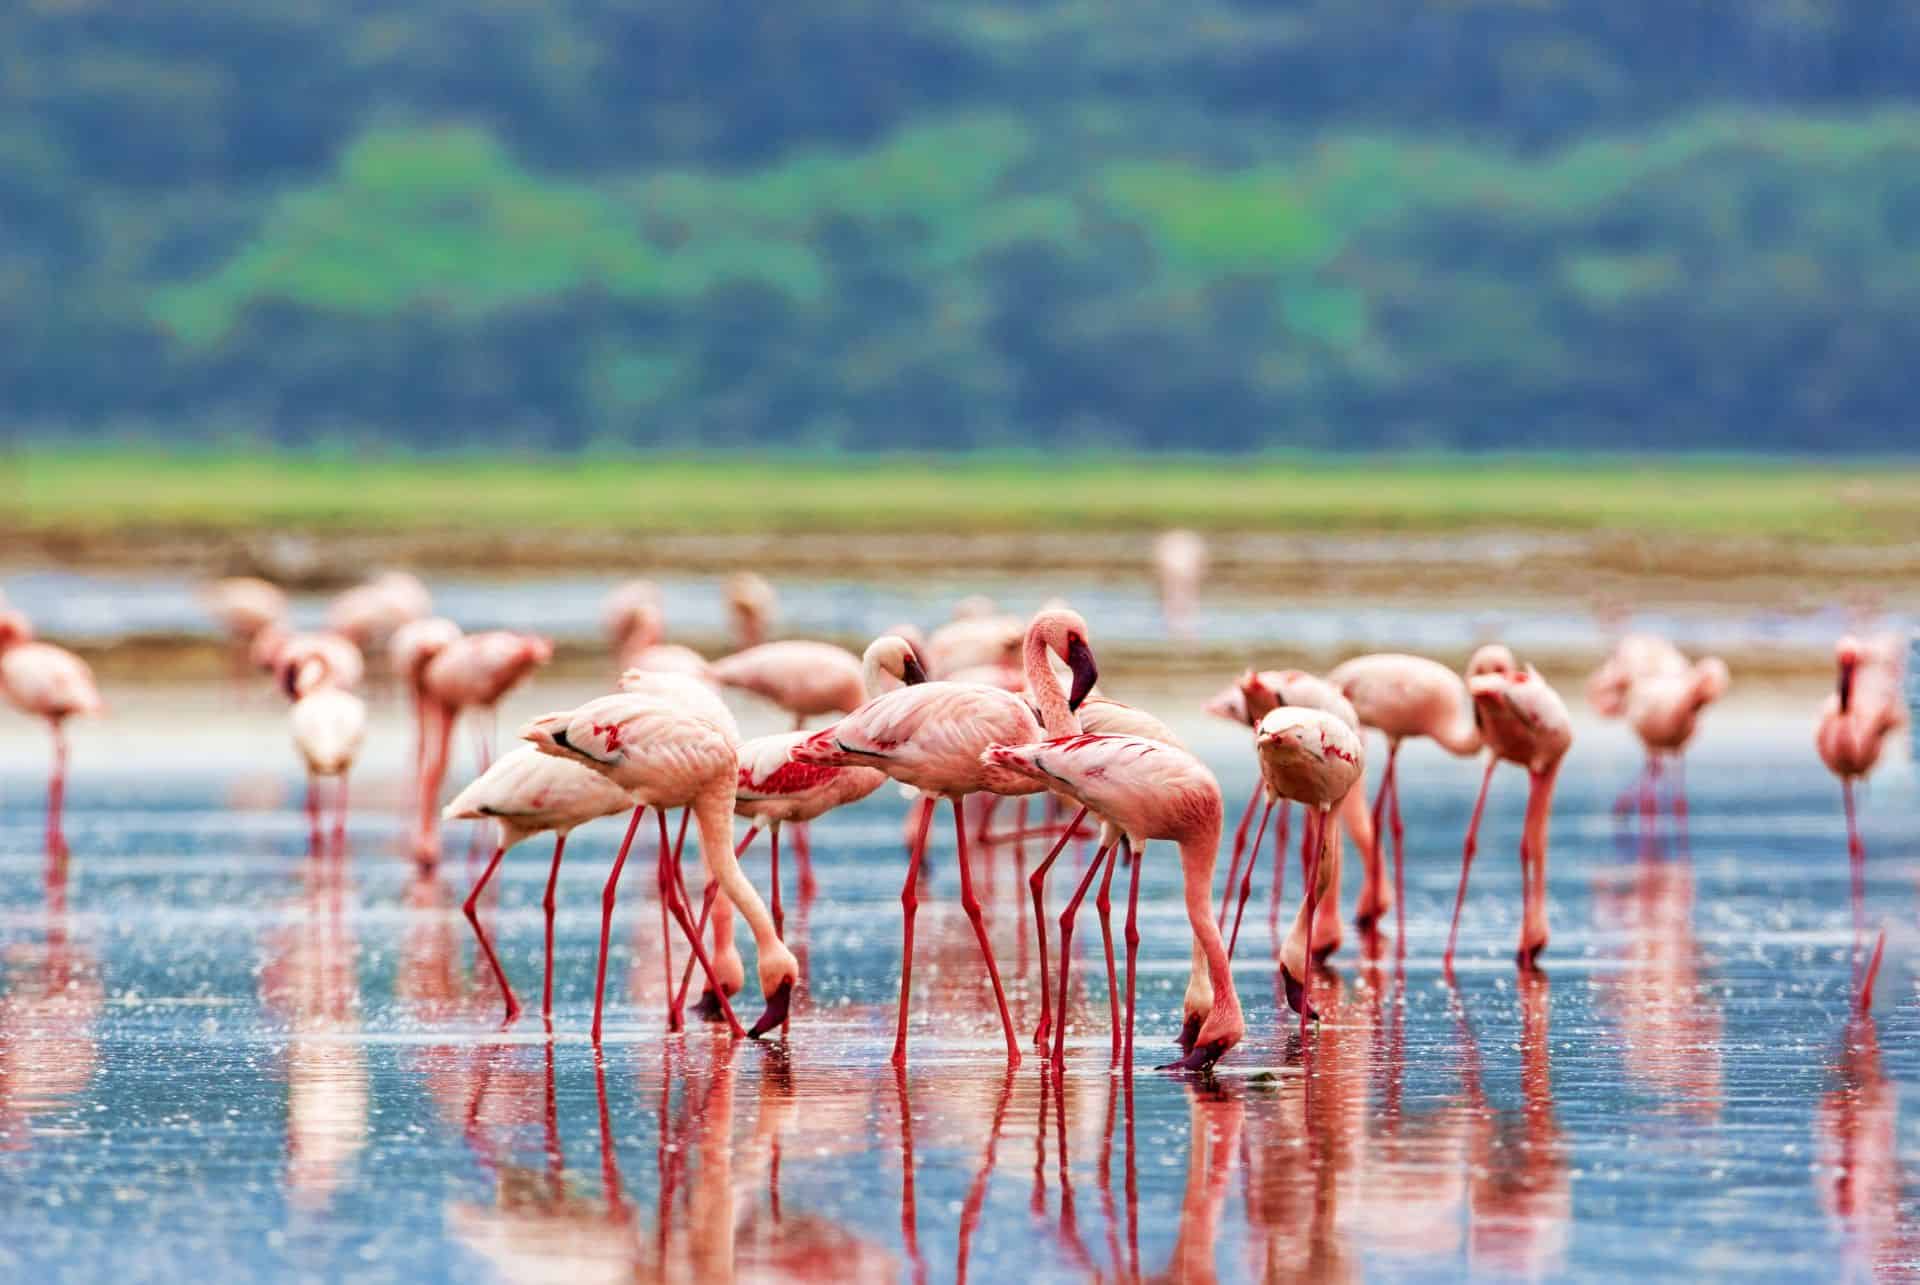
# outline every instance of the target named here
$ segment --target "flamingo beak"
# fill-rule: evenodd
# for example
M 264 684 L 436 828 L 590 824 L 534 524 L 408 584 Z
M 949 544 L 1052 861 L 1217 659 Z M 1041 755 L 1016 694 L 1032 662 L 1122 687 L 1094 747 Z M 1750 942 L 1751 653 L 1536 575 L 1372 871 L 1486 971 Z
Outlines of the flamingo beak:
M 1851 692 L 1858 660 L 1848 658 L 1840 661 L 1838 683 L 1838 698 L 1840 711 L 1844 714 L 1850 712 Z
M 1202 1016 L 1196 1013 L 1188 1013 L 1177 1040 L 1178 1045 L 1183 1055 L 1190 1054 L 1193 1050 L 1203 1021 Z
M 910 651 L 902 663 L 902 678 L 904 683 L 909 686 L 918 685 L 928 681 L 928 676 L 917 654 Z
M 1232 1046 L 1223 1038 L 1194 1046 L 1186 1056 L 1155 1068 L 1161 1070 L 1206 1071 Z
M 1066 659 L 1074 679 L 1068 701 L 1069 709 L 1076 712 L 1098 682 L 1098 671 L 1092 652 L 1083 638 L 1076 636 L 1068 642 Z
M 1281 970 L 1287 1001 L 1291 1009 L 1297 1013 L 1304 1012 L 1308 1018 L 1317 1022 L 1320 1016 L 1309 998 L 1304 984 L 1291 973 L 1289 969 L 1282 963 Z
M 750 1038 L 758 1039 L 769 1030 L 783 1025 L 788 1019 L 794 983 L 792 977 L 782 981 L 772 995 L 768 996 L 765 1010 L 748 1033 Z

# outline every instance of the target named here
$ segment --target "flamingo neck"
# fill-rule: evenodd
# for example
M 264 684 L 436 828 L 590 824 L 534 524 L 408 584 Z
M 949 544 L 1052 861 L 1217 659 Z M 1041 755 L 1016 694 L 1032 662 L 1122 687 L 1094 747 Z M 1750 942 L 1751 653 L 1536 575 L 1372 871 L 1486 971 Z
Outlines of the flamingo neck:
M 1049 739 L 1079 735 L 1080 729 L 1079 721 L 1069 706 L 1067 697 L 1049 663 L 1047 644 L 1037 632 L 1028 632 L 1023 649 L 1024 675 L 1026 684 L 1039 710 L 1040 720 Z
M 1238 1012 L 1238 1002 L 1232 979 L 1226 945 L 1214 920 L 1211 891 L 1221 826 L 1217 823 L 1203 828 L 1205 833 L 1182 840 L 1180 844 L 1185 906 L 1196 944 L 1204 958 L 1208 979 L 1213 991 L 1216 1009 L 1223 1002 L 1231 1003 Z M 1141 859 L 1136 848 L 1135 860 Z
M 1432 737 L 1449 753 L 1462 757 L 1472 756 L 1479 752 L 1483 744 L 1483 733 L 1476 718 L 1473 697 L 1463 693 L 1464 698 L 1452 723 L 1434 732 Z
M 742 871 L 733 847 L 734 790 L 730 781 L 725 788 L 708 790 L 692 803 L 700 836 L 703 861 L 725 896 L 747 921 L 755 940 L 763 990 L 769 993 L 781 980 L 797 978 L 797 964 L 780 939 L 766 906 Z

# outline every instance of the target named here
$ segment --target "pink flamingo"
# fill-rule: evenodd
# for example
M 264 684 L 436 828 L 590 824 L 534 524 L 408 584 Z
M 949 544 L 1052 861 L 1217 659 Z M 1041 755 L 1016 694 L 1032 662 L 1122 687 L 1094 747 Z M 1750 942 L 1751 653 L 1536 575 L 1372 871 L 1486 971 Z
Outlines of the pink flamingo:
M 1360 782 L 1365 766 L 1365 748 L 1358 732 L 1342 718 L 1315 708 L 1277 707 L 1263 717 L 1256 732 L 1255 745 L 1269 810 L 1280 798 L 1300 802 L 1305 807 L 1310 857 L 1305 869 L 1302 907 L 1281 949 L 1280 969 L 1289 1005 L 1300 1015 L 1300 1035 L 1305 1039 L 1307 1020 L 1315 1015 L 1306 990 L 1311 977 L 1310 936 L 1327 877 L 1337 861 L 1338 832 L 1331 824 L 1332 811 Z
M 777 595 L 771 584 L 763 577 L 751 571 L 740 571 L 729 577 L 725 586 L 725 594 L 734 638 L 738 649 L 752 648 L 768 640 L 778 613 Z
M 293 702 L 290 715 L 291 736 L 308 770 L 308 814 L 316 852 L 319 845 L 321 811 L 319 781 L 329 779 L 336 780 L 333 839 L 336 850 L 343 850 L 348 794 L 348 775 L 365 737 L 366 707 L 362 699 L 334 683 L 326 655 L 316 653 L 283 662 L 281 681 L 285 693 Z
M 492 726 L 498 701 L 552 656 L 552 643 L 541 637 L 504 631 L 491 631 L 457 637 L 434 653 L 420 666 L 417 689 L 422 698 L 431 746 L 422 776 L 419 822 L 415 840 L 415 859 L 425 865 L 439 858 L 439 838 L 433 815 L 448 766 L 453 725 L 462 709 L 482 710 L 487 728 Z M 479 768 L 484 771 L 490 758 L 487 733 L 479 732 Z
M 542 906 L 545 918 L 545 967 L 543 976 L 542 1017 L 550 1024 L 552 1009 L 552 971 L 557 879 L 568 835 L 577 827 L 597 818 L 623 812 L 634 805 L 633 796 L 600 772 L 568 758 L 550 756 L 527 744 L 503 755 L 454 797 L 441 814 L 447 820 L 492 818 L 498 826 L 498 842 L 490 860 L 462 906 L 501 989 L 506 1007 L 505 1023 L 513 1023 L 521 1009 L 479 918 L 477 904 L 507 850 L 528 838 L 551 830 L 556 837 Z
M 596 699 L 572 711 L 546 715 L 529 722 L 520 733 L 547 754 L 572 758 L 602 773 L 637 800 L 634 815 L 603 890 L 601 940 L 595 987 L 594 1041 L 600 1039 L 606 969 L 618 880 L 639 823 L 648 807 L 655 809 L 660 831 L 658 879 L 664 919 L 670 912 L 686 935 L 732 1033 L 758 1035 L 784 1022 L 799 969 L 793 956 L 781 941 L 765 906 L 741 870 L 734 854 L 731 833 L 738 765 L 736 740 L 726 729 L 672 701 L 647 693 L 625 693 Z M 726 997 L 726 988 L 702 945 L 671 868 L 665 813 L 675 807 L 691 807 L 698 828 L 703 861 L 728 901 L 746 918 L 756 941 L 760 982 L 768 1006 L 750 1032 L 743 1033 Z M 666 961 L 668 996 L 674 995 L 670 957 Z M 679 1027 L 678 1009 L 669 1012 L 670 1025 Z
M 1617 718 L 1626 715 L 1632 690 L 1636 683 L 1648 679 L 1682 675 L 1689 667 L 1686 657 L 1671 642 L 1656 635 L 1635 632 L 1621 637 L 1603 662 L 1588 679 L 1586 693 L 1589 705 L 1602 717 Z
M 1482 741 L 1472 702 L 1462 677 L 1431 659 L 1399 653 L 1379 653 L 1356 657 L 1336 667 L 1327 678 L 1350 701 L 1363 725 L 1381 731 L 1387 739 L 1388 756 L 1370 818 L 1377 848 L 1384 842 L 1383 819 L 1391 825 L 1395 854 L 1393 905 L 1396 916 L 1396 949 L 1405 953 L 1404 826 L 1400 816 L 1396 768 L 1400 742 L 1411 737 L 1429 737 L 1450 753 L 1464 758 L 1480 751 Z M 1489 653 L 1484 647 L 1474 658 L 1477 664 Z
M 430 616 L 432 607 L 431 596 L 423 584 L 411 574 L 396 571 L 384 573 L 367 582 L 344 591 L 328 605 L 327 627 L 364 648 L 389 639 L 403 624 Z
M 422 688 L 422 671 L 432 658 L 464 635 L 460 625 L 445 617 L 427 617 L 408 621 L 394 630 L 388 641 L 388 655 L 390 672 L 406 691 L 411 703 L 415 737 L 413 771 L 415 789 L 420 788 L 428 747 L 427 698 Z
M 1027 624 L 1016 617 L 999 613 L 990 600 L 977 598 L 964 600 L 955 610 L 954 618 L 933 630 L 927 641 L 925 657 L 930 676 L 939 680 L 953 680 L 960 672 L 986 666 L 1017 670 Z
M 1319 709 L 1342 719 L 1357 731 L 1362 730 L 1354 706 L 1330 682 L 1299 670 L 1248 671 L 1239 682 L 1218 692 L 1206 705 L 1206 711 L 1256 730 L 1260 720 L 1275 707 L 1295 706 Z M 1363 932 L 1370 931 L 1393 903 L 1366 800 L 1364 773 L 1358 789 L 1349 793 L 1339 806 L 1342 821 L 1363 859 L 1363 883 L 1355 909 L 1355 923 Z M 1241 907 L 1250 893 L 1253 859 L 1242 877 L 1239 860 L 1246 848 L 1249 824 L 1264 791 L 1258 783 L 1250 796 L 1237 827 L 1220 912 L 1222 925 L 1237 877 L 1241 882 Z M 1341 938 L 1338 904 L 1343 877 L 1342 861 L 1336 860 L 1331 876 L 1331 893 L 1321 905 L 1314 932 L 1316 958 L 1324 958 L 1338 948 Z M 1290 801 L 1283 801 L 1280 823 L 1276 833 L 1276 854 L 1284 851 Z M 1275 867 L 1275 894 L 1281 886 L 1282 871 Z
M 1553 790 L 1561 763 L 1572 742 L 1572 726 L 1563 700 L 1532 666 L 1515 670 L 1508 656 L 1508 668 L 1475 673 L 1469 682 L 1489 756 L 1463 847 L 1462 868 L 1443 965 L 1449 979 L 1470 867 L 1476 851 L 1477 834 L 1493 771 L 1503 758 L 1528 769 L 1530 782 L 1520 853 L 1523 882 L 1523 919 L 1516 959 L 1522 968 L 1531 970 L 1549 938 L 1546 899 L 1548 833 Z
M 213 582 L 202 591 L 202 602 L 219 623 L 229 639 L 236 679 L 243 677 L 249 667 L 249 657 L 256 637 L 267 627 L 281 625 L 287 614 L 287 596 L 279 587 L 263 579 L 242 576 L 224 578 Z
M 1728 689 L 1731 675 L 1722 659 L 1710 656 L 1677 672 L 1643 676 L 1632 683 L 1627 697 L 1626 718 L 1647 752 L 1643 778 L 1643 811 L 1651 811 L 1653 788 L 1658 779 L 1661 756 L 1671 756 L 1674 762 L 1676 811 L 1684 822 L 1685 796 L 1679 781 L 1682 757 L 1697 728 L 1699 716 L 1706 706 L 1719 699 Z
M 683 645 L 664 643 L 664 614 L 655 588 L 649 582 L 637 581 L 621 587 L 610 596 L 607 612 L 608 627 L 620 669 L 656 670 L 704 676 L 708 661 L 697 652 Z
M 1875 768 L 1889 734 L 1900 726 L 1904 718 L 1897 683 L 1887 681 L 1883 666 L 1873 663 L 1880 658 L 1853 635 L 1845 635 L 1836 643 L 1837 687 L 1822 706 L 1815 734 L 1815 747 L 1824 764 L 1840 779 L 1846 818 L 1856 939 L 1864 932 L 1865 847 L 1857 825 L 1853 784 Z
M 974 894 L 961 801 L 974 792 L 1036 793 L 1040 787 L 990 785 L 980 755 L 989 745 L 1026 745 L 1041 739 L 1041 725 L 1023 699 L 996 687 L 937 680 L 886 693 L 800 743 L 792 752 L 794 762 L 816 766 L 873 766 L 927 796 L 901 896 L 904 915 L 902 980 L 893 1064 L 905 1066 L 913 934 L 920 870 L 925 854 L 933 800 L 946 797 L 952 808 L 957 838 L 962 902 L 984 956 L 1003 1027 L 1010 1065 L 1019 1065 L 1020 1053 L 978 899 Z M 1061 638 L 1058 652 L 1075 672 L 1075 695 L 1083 698 L 1097 675 L 1083 634 Z M 1069 697 L 1054 703 L 1057 684 L 1042 706 L 1048 718 L 1071 717 Z
M 53 761 L 49 784 L 46 832 L 49 852 L 59 851 L 68 751 L 64 722 L 71 716 L 97 714 L 104 708 L 90 669 L 78 656 L 56 645 L 35 641 L 29 620 L 17 610 L 0 608 L 0 690 L 20 712 L 47 720 L 52 739 Z
M 327 667 L 330 683 L 351 690 L 361 686 L 365 675 L 365 661 L 359 647 L 344 636 L 328 631 L 289 633 L 275 625 L 268 625 L 257 634 L 249 658 L 263 673 L 278 676 L 289 666 L 296 667 L 311 656 L 323 659 Z
M 1128 981 L 1123 1066 L 1131 1067 L 1136 991 L 1138 876 L 1149 840 L 1167 840 L 1180 846 L 1187 916 L 1204 962 L 1205 984 L 1188 987 L 1186 1019 L 1200 1018 L 1190 1052 L 1170 1066 L 1192 1070 L 1210 1065 L 1243 1038 L 1245 1028 L 1223 941 L 1212 915 L 1211 894 L 1213 867 L 1222 827 L 1221 795 L 1213 774 L 1189 752 L 1159 741 L 1129 736 L 1084 734 L 1033 742 L 991 745 L 981 753 L 982 762 L 992 770 L 993 787 L 1009 793 L 1020 783 L 1064 792 L 1110 823 L 1134 854 L 1126 929 Z M 1063 1066 L 1071 934 L 1076 912 L 1104 858 L 1109 878 L 1119 850 L 1102 846 L 1060 916 L 1059 1022 L 1054 1032 L 1053 1064 Z
M 707 677 L 718 685 L 752 692 L 793 715 L 795 731 L 804 727 L 810 716 L 851 713 L 866 700 L 861 660 L 840 646 L 808 640 L 784 640 L 758 645 L 722 658 L 707 665 Z
M 1194 637 L 1194 620 L 1200 583 L 1205 574 L 1208 556 L 1206 543 L 1196 532 L 1184 529 L 1172 529 L 1161 534 L 1154 543 L 1154 561 L 1158 578 L 1163 616 L 1170 636 L 1184 640 Z

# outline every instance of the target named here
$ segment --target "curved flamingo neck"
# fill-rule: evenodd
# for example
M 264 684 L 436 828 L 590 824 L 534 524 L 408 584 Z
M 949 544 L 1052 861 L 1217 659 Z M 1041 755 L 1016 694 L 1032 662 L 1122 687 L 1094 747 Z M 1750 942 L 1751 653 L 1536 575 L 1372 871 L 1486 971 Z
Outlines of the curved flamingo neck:
M 1227 948 L 1214 919 L 1212 904 L 1213 874 L 1221 830 L 1216 823 L 1199 835 L 1191 835 L 1179 842 L 1182 866 L 1184 903 L 1197 946 L 1204 957 L 1208 979 L 1214 994 L 1216 1010 L 1222 1002 L 1230 1003 L 1237 1013 L 1239 1005 L 1231 974 Z M 1135 860 L 1141 860 L 1141 853 L 1136 849 Z
M 1477 754 L 1483 746 L 1483 734 L 1475 716 L 1474 699 L 1471 694 L 1463 691 L 1463 700 L 1453 721 L 1445 727 L 1434 729 L 1431 736 L 1449 753 L 1463 757 Z
M 722 892 L 747 921 L 759 954 L 764 989 L 768 972 L 779 971 L 789 976 L 797 976 L 797 969 L 780 938 L 767 907 L 744 874 L 735 855 L 733 836 L 734 792 L 731 781 L 724 790 L 707 790 L 693 804 L 700 837 L 703 860 Z
M 1081 730 L 1079 721 L 1069 706 L 1067 697 L 1049 663 L 1047 643 L 1039 632 L 1029 630 L 1023 646 L 1023 662 L 1025 683 L 1038 708 L 1042 725 L 1049 739 L 1078 735 Z

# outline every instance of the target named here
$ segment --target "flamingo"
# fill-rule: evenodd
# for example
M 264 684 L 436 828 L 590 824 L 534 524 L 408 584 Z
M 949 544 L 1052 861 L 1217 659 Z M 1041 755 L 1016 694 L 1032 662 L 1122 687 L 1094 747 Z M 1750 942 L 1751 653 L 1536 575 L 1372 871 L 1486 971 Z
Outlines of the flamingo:
M 1684 655 L 1666 638 L 1644 633 L 1621 636 L 1603 662 L 1588 679 L 1586 693 L 1589 705 L 1602 717 L 1617 718 L 1626 715 L 1634 685 L 1642 680 L 1681 675 L 1690 667 Z
M 1041 787 L 1019 783 L 1003 788 L 989 783 L 980 755 L 989 745 L 1026 745 L 1041 740 L 1041 725 L 1023 699 L 996 687 L 936 680 L 887 693 L 799 743 L 790 754 L 794 762 L 814 766 L 873 766 L 927 796 L 901 896 L 904 918 L 901 992 L 893 1064 L 905 1066 L 914 923 L 920 867 L 924 858 L 934 799 L 946 798 L 952 807 L 957 839 L 962 901 L 987 965 L 1006 1040 L 1009 1064 L 1017 1066 L 1021 1059 L 999 976 L 972 881 L 961 800 L 978 791 L 1022 794 L 1039 792 Z M 1071 719 L 1070 703 L 1090 690 L 1097 673 L 1083 633 L 1057 639 L 1058 652 L 1075 672 L 1074 697 L 1059 697 L 1057 683 L 1042 703 L 1044 717 Z
M 1335 715 L 1359 731 L 1362 727 L 1352 703 L 1329 681 L 1299 670 L 1248 671 L 1239 681 L 1224 688 L 1206 704 L 1206 711 L 1255 730 L 1267 711 L 1282 706 L 1305 706 Z M 1355 908 L 1355 926 L 1369 932 L 1393 904 L 1365 795 L 1364 773 L 1358 790 L 1349 794 L 1339 807 L 1343 825 L 1363 859 L 1363 882 Z M 1332 876 L 1332 893 L 1322 907 L 1315 929 L 1316 955 L 1323 958 L 1339 946 L 1338 903 L 1344 873 L 1338 862 Z M 1264 789 L 1257 783 L 1237 825 L 1220 914 L 1224 924 L 1227 903 L 1238 875 L 1252 817 Z M 1276 851 L 1284 850 L 1289 802 L 1284 804 L 1276 837 Z M 1241 905 L 1251 889 L 1251 861 L 1242 882 Z M 1276 868 L 1275 877 L 1277 891 L 1282 873 Z
M 1647 751 L 1643 778 L 1643 797 L 1650 812 L 1654 785 L 1658 778 L 1661 755 L 1672 756 L 1677 776 L 1686 747 L 1695 733 L 1701 712 L 1725 693 L 1731 680 L 1726 663 L 1716 656 L 1709 656 L 1675 673 L 1641 676 L 1629 688 L 1625 713 L 1629 723 Z M 1684 819 L 1684 793 L 1676 782 L 1675 808 Z
M 552 971 L 557 879 L 568 835 L 577 827 L 598 818 L 625 811 L 634 804 L 633 796 L 601 773 L 571 759 L 552 756 L 528 744 L 504 754 L 454 797 L 441 814 L 445 820 L 491 818 L 498 826 L 497 848 L 462 906 L 501 989 L 505 1004 L 505 1024 L 513 1023 L 521 1009 L 477 914 L 481 894 L 507 851 L 526 839 L 551 830 L 556 837 L 542 906 L 545 917 L 545 967 L 543 977 L 542 1018 L 552 1022 Z
M 317 850 L 320 825 L 319 781 L 337 779 L 333 840 L 337 850 L 343 845 L 347 810 L 348 774 L 365 738 L 366 706 L 360 698 L 334 682 L 326 655 L 317 653 L 284 661 L 280 677 L 285 693 L 293 702 L 289 718 L 293 741 L 308 770 L 308 814 Z
M 1153 552 L 1163 614 L 1169 635 L 1177 639 L 1191 639 L 1194 635 L 1194 617 L 1199 587 L 1206 570 L 1208 555 L 1206 543 L 1197 533 L 1186 529 L 1172 529 L 1161 534 L 1155 541 Z
M 416 789 L 420 786 L 428 749 L 427 700 L 421 685 L 421 676 L 428 661 L 464 635 L 459 625 L 445 617 L 425 617 L 408 621 L 394 630 L 388 641 L 389 671 L 407 692 L 411 703 L 415 735 L 414 769 Z
M 617 661 L 622 670 L 632 669 L 657 670 L 704 676 L 708 661 L 692 648 L 661 642 L 665 632 L 664 615 L 657 592 L 649 582 L 639 581 L 623 586 L 610 596 L 607 617 Z
M 1380 730 L 1387 739 L 1388 755 L 1370 817 L 1376 849 L 1384 842 L 1383 819 L 1391 825 L 1395 854 L 1393 905 L 1396 916 L 1396 949 L 1405 952 L 1404 827 L 1400 816 L 1396 768 L 1400 742 L 1411 737 L 1430 737 L 1450 753 L 1463 758 L 1478 753 L 1482 743 L 1473 703 L 1461 676 L 1429 658 L 1397 653 L 1376 653 L 1349 659 L 1330 672 L 1327 679 L 1350 701 L 1363 726 Z M 1481 648 L 1468 667 L 1497 665 L 1500 648 Z
M 89 666 L 75 654 L 55 645 L 34 640 L 32 626 L 24 614 L 14 609 L 0 607 L 0 689 L 18 711 L 47 721 L 52 739 L 53 759 L 49 785 L 46 830 L 49 851 L 59 850 L 68 750 L 64 724 L 70 716 L 98 714 L 104 708 Z
M 1311 966 L 1310 937 L 1325 881 L 1337 863 L 1338 832 L 1331 825 L 1332 812 L 1363 777 L 1366 753 L 1359 732 L 1340 717 L 1314 708 L 1285 706 L 1273 709 L 1263 717 L 1256 732 L 1255 745 L 1269 810 L 1280 798 L 1300 802 L 1307 810 L 1305 822 L 1311 856 L 1305 868 L 1302 907 L 1281 949 L 1280 968 L 1289 1005 L 1300 1015 L 1300 1035 L 1305 1039 L 1308 1019 L 1316 1015 L 1307 994 Z
M 261 631 L 284 622 L 288 607 L 286 594 L 277 586 L 261 578 L 240 576 L 220 579 L 206 586 L 201 595 L 203 603 L 225 631 L 230 643 L 236 680 L 245 675 L 254 640 Z
M 984 599 L 964 600 L 952 620 L 934 629 L 927 642 L 925 653 L 929 674 L 936 679 L 953 679 L 962 671 L 989 666 L 1014 670 L 1019 668 L 1020 649 L 1027 632 L 1027 625 L 1016 617 L 998 613 L 991 602 Z
M 328 605 L 327 627 L 363 648 L 391 638 L 395 631 L 408 622 L 429 617 L 432 606 L 431 595 L 417 578 L 406 572 L 386 572 L 372 580 L 344 591 Z
M 747 649 L 767 641 L 778 613 L 777 596 L 771 584 L 763 577 L 751 571 L 740 571 L 729 577 L 725 586 L 725 595 L 737 649 Z
M 669 866 L 671 854 L 666 838 L 666 810 L 676 807 L 692 807 L 706 869 L 728 899 L 746 918 L 757 942 L 759 980 L 768 1006 L 749 1033 L 755 1037 L 785 1020 L 798 970 L 796 960 L 781 941 L 766 908 L 734 858 L 731 831 L 738 766 L 735 736 L 717 723 L 655 693 L 639 692 L 602 697 L 573 710 L 534 718 L 519 733 L 547 754 L 574 758 L 633 794 L 637 808 L 603 890 L 601 942 L 596 980 L 593 1040 L 600 1040 L 607 959 L 618 880 L 640 820 L 649 806 L 656 811 L 660 832 L 658 877 L 664 917 L 670 912 L 686 934 L 733 1035 L 743 1033 L 727 999 L 725 987 L 706 954 Z M 678 1028 L 678 1009 L 670 1010 L 669 1023 Z M 667 960 L 668 988 L 672 996 L 671 960 Z
M 811 716 L 852 713 L 866 698 L 861 659 L 840 646 L 808 640 L 784 640 L 757 645 L 716 660 L 707 666 L 707 677 L 718 685 L 752 692 L 793 715 L 795 731 L 803 728 Z
M 268 625 L 257 634 L 250 652 L 251 661 L 264 673 L 277 676 L 290 666 L 296 667 L 308 657 L 319 656 L 326 662 L 330 682 L 345 689 L 356 689 L 362 684 L 365 673 L 365 661 L 360 648 L 348 638 L 330 631 L 289 633 L 277 625 Z
M 498 701 L 552 656 L 552 642 L 538 636 L 502 631 L 489 631 L 456 638 L 438 650 L 420 667 L 417 687 L 432 735 L 421 785 L 421 804 L 414 856 L 422 865 L 437 860 L 439 849 L 433 814 L 448 765 L 453 723 L 464 708 L 483 710 L 490 728 Z M 479 737 L 480 770 L 488 766 L 488 736 L 482 731 Z
M 1011 793 L 1019 783 L 1064 792 L 1110 823 L 1134 854 L 1126 929 L 1128 985 L 1123 1065 L 1131 1068 L 1137 970 L 1139 873 L 1149 841 L 1166 839 L 1180 847 L 1187 916 L 1205 963 L 1206 987 L 1188 989 L 1187 1004 L 1206 1003 L 1205 1011 L 1185 1015 L 1200 1018 L 1192 1050 L 1171 1066 L 1194 1070 L 1210 1065 L 1244 1037 L 1245 1027 L 1223 940 L 1212 916 L 1211 885 L 1223 814 L 1219 787 L 1211 772 L 1193 754 L 1164 742 L 1131 736 L 1082 734 L 1044 740 L 990 745 L 980 754 L 995 789 Z M 1063 1066 L 1071 933 L 1077 910 L 1104 858 L 1110 871 L 1119 854 L 1104 848 L 1091 863 L 1060 918 L 1061 953 L 1058 1007 L 1061 1017 L 1054 1033 L 1053 1064 Z
M 1561 763 L 1572 742 L 1572 729 L 1564 701 L 1533 667 L 1513 669 L 1509 655 L 1507 668 L 1476 672 L 1468 681 L 1489 755 L 1463 847 L 1462 868 L 1443 965 L 1449 978 L 1471 863 L 1476 850 L 1477 833 L 1493 771 L 1503 758 L 1527 768 L 1530 782 L 1520 853 L 1523 882 L 1523 921 L 1516 958 L 1523 970 L 1531 970 L 1549 938 L 1545 894 L 1548 836 L 1553 790 Z
M 1815 731 L 1815 747 L 1825 766 L 1840 779 L 1847 825 L 1852 897 L 1857 940 L 1864 931 L 1865 848 L 1857 826 L 1853 784 L 1875 768 L 1889 734 L 1900 726 L 1904 716 L 1897 683 L 1888 681 L 1878 655 L 1853 635 L 1844 636 L 1836 642 L 1837 691 L 1825 699 Z

